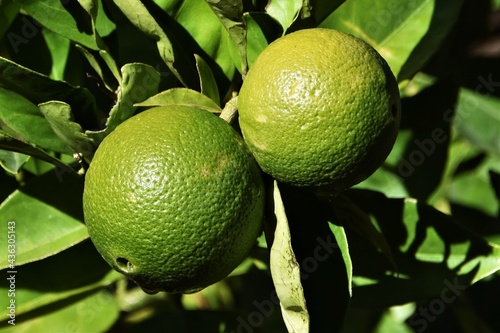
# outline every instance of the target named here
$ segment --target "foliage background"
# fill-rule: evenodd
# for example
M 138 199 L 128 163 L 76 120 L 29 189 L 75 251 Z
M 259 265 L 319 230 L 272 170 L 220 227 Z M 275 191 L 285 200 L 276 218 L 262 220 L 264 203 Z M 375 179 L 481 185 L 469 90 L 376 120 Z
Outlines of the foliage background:
M 486 332 L 500 332 L 497 315 L 500 304 L 500 241 L 499 208 L 500 186 L 500 1 L 440 0 L 385 1 L 379 0 L 242 1 L 181 0 L 109 1 L 8 0 L 0 2 L 0 182 L 0 276 L 1 332 L 286 332 L 285 319 L 300 330 L 303 318 L 314 332 Z M 245 72 L 262 49 L 284 33 L 315 26 L 342 30 L 360 37 L 376 48 L 387 60 L 399 82 L 402 99 L 402 125 L 395 147 L 383 167 L 365 182 L 326 202 L 270 181 L 270 209 L 267 226 L 279 231 L 270 250 L 263 235 L 248 259 L 225 280 L 194 295 L 147 295 L 107 266 L 92 246 L 84 225 L 81 205 L 84 171 L 100 141 L 120 123 L 149 104 L 198 104 L 215 112 L 230 111 Z M 16 231 L 16 261 L 9 263 L 7 231 Z M 14 264 L 17 272 L 15 298 L 9 296 L 8 272 Z M 16 301 L 16 326 L 8 325 L 9 299 Z M 285 265 L 271 253 L 285 253 Z M 285 276 L 284 283 L 272 282 L 275 276 Z M 287 272 L 289 260 L 299 265 Z M 285 305 L 281 312 L 276 292 Z M 8 221 L 16 222 L 10 230 Z

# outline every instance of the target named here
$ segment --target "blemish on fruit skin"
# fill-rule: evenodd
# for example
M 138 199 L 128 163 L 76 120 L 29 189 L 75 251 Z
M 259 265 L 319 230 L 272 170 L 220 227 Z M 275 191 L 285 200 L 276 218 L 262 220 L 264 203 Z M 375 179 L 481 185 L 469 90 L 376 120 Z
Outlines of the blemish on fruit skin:
M 267 122 L 267 116 L 262 114 L 260 115 L 256 118 L 257 123 L 258 122 L 265 123 Z

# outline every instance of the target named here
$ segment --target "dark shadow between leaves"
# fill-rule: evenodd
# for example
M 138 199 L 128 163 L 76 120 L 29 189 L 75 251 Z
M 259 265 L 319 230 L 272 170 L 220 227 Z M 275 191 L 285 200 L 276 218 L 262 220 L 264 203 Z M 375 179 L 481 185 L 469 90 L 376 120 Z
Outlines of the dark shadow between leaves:
M 84 180 L 82 176 L 78 176 L 68 171 L 64 172 L 56 168 L 52 171 L 49 171 L 43 175 L 34 179 L 24 186 L 20 188 L 20 191 L 59 210 L 83 223 L 83 213 L 82 200 Z
M 201 56 L 207 63 L 212 71 L 218 86 L 220 96 L 224 96 L 229 86 L 229 81 L 220 67 L 198 44 L 184 27 L 168 15 L 152 1 L 142 1 L 149 11 L 155 18 L 165 32 L 172 43 L 177 66 L 176 67 L 181 73 L 184 72 L 183 77 L 185 80 L 189 80 L 188 85 L 191 89 L 200 90 L 199 85 L 198 74 L 194 69 L 196 68 L 194 54 Z
M 439 185 L 447 162 L 448 149 L 451 137 L 451 124 L 455 110 L 454 109 L 458 94 L 458 86 L 449 78 L 440 81 L 412 97 L 402 99 L 402 114 L 401 129 L 409 129 L 413 133 L 396 167 L 395 173 L 404 181 L 411 196 L 420 200 L 425 201 L 429 196 Z M 422 105 L 427 106 L 422 109 Z
M 64 8 L 73 18 L 76 24 L 78 31 L 85 34 L 89 35 L 93 35 L 92 23 L 91 19 L 89 15 L 79 3 L 75 1 L 69 1 L 61 0 L 60 3 Z
M 297 260 L 301 268 L 301 279 L 311 323 L 310 332 L 337 332 L 341 330 L 345 315 L 350 299 L 346 268 L 338 245 L 328 225 L 329 221 L 335 224 L 339 223 L 330 207 L 326 202 L 322 202 L 309 192 L 280 184 L 281 193 L 290 228 L 292 246 Z
M 465 272 L 459 273 L 460 270 L 480 257 L 489 255 L 492 249 L 484 240 L 466 231 L 450 217 L 428 206 L 418 204 L 416 213 L 406 219 L 418 218 L 418 221 L 405 221 L 403 208 L 405 204 L 404 199 L 388 199 L 379 193 L 365 190 L 351 190 L 346 194 L 367 213 L 376 219 L 383 234 L 390 246 L 399 271 L 394 272 L 387 258 L 369 243 L 351 231 L 348 235 L 355 276 L 367 278 L 371 282 L 353 287 L 352 306 L 368 308 L 379 308 L 438 297 L 447 288 L 454 284 L 466 288 L 474 281 L 481 266 L 481 261 Z M 456 246 L 466 246 L 469 244 L 465 251 L 457 253 Z

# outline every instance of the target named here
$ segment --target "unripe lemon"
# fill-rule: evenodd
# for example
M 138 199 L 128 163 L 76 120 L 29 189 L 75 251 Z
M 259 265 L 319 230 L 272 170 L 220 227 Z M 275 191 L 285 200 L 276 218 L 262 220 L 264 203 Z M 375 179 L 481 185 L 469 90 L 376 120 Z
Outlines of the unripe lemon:
M 239 121 L 243 136 L 262 169 L 279 181 L 297 186 L 336 192 L 348 188 L 370 176 L 383 163 L 393 146 L 400 122 L 400 99 L 397 83 L 387 63 L 373 48 L 362 40 L 342 32 L 330 29 L 315 28 L 296 31 L 273 42 L 260 54 L 250 68 L 238 96 Z
M 163 291 L 174 293 L 189 293 L 197 291 L 226 277 L 248 254 L 260 232 L 263 213 L 264 193 L 260 170 L 240 135 L 228 124 L 220 118 L 202 109 L 184 106 L 170 106 L 149 109 L 125 121 L 105 138 L 97 150 L 86 175 L 83 200 L 85 220 L 91 239 L 102 256 L 111 266 L 134 281 L 148 293 Z

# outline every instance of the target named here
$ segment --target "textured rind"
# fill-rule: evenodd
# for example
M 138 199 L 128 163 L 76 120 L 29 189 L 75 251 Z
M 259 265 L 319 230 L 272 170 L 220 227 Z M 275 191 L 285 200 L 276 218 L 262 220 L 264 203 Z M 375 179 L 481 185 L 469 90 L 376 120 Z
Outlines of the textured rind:
M 347 188 L 367 178 L 382 164 L 392 148 L 396 137 L 400 119 L 400 104 L 397 83 L 386 62 L 374 49 L 361 40 L 336 30 L 316 28 L 298 31 L 276 40 L 259 55 L 246 76 L 238 98 L 239 120 L 242 133 L 250 149 L 263 170 L 282 182 L 302 187 L 327 188 L 337 191 Z
M 172 106 L 150 109 L 131 118 L 116 128 L 100 145 L 86 175 L 83 200 L 85 220 L 92 240 L 104 259 L 117 270 L 125 274 L 148 292 L 165 291 L 175 293 L 195 292 L 224 278 L 245 258 L 260 232 L 264 201 L 264 191 L 260 170 L 240 136 L 226 122 L 207 111 L 190 107 Z M 130 271 L 117 263 L 117 258 L 123 258 L 131 264 Z

